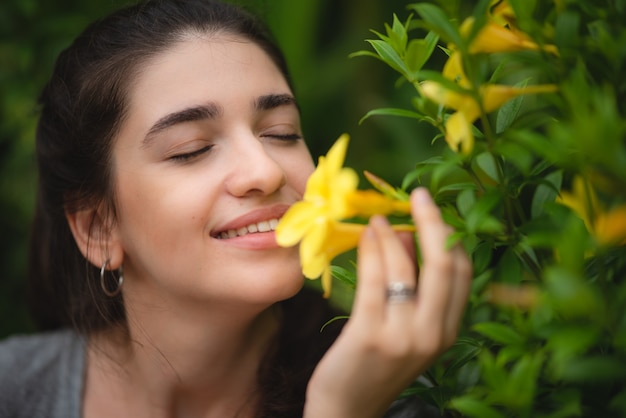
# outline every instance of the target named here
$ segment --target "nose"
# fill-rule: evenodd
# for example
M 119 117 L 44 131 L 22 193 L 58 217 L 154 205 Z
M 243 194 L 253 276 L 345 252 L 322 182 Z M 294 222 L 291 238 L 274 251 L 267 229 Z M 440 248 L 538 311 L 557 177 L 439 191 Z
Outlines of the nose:
M 230 194 L 240 197 L 251 195 L 269 195 L 282 187 L 286 182 L 285 173 L 282 166 L 265 143 L 257 138 L 253 135 L 245 135 L 234 140 L 231 148 L 233 164 L 229 174 L 226 179 L 226 187 Z

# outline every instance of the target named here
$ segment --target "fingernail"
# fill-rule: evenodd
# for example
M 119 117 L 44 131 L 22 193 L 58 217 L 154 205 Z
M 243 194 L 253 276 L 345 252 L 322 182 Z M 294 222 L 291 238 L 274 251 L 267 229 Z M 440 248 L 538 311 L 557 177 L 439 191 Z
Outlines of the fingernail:
M 383 226 L 384 225 L 388 225 L 389 223 L 385 217 L 381 215 L 375 215 L 371 217 L 370 222 L 373 225 Z
M 433 201 L 431 196 L 429 192 L 426 188 L 422 187 L 418 187 L 420 188 L 415 189 L 413 193 L 414 193 L 416 202 L 419 204 L 432 204 Z

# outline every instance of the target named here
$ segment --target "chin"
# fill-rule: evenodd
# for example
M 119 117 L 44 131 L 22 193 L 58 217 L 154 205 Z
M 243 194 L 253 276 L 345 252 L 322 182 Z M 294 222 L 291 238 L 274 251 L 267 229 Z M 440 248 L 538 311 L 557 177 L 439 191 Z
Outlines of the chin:
M 304 285 L 304 278 L 299 270 L 297 274 L 290 277 L 285 277 L 283 272 L 284 279 L 276 280 L 277 275 L 268 275 L 269 280 L 258 280 L 252 290 L 250 297 L 269 303 L 273 303 L 288 299 L 296 295 L 301 290 Z M 274 280 L 270 279 L 274 276 Z

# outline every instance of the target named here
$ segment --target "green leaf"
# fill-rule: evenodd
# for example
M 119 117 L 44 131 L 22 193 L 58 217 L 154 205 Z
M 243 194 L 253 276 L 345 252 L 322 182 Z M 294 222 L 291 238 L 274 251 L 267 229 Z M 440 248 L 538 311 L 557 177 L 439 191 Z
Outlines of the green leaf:
M 500 221 L 490 214 L 501 202 L 501 198 L 499 194 L 495 189 L 486 193 L 479 199 L 477 199 L 476 203 L 466 217 L 466 222 L 467 230 L 471 233 L 483 232 L 490 234 L 498 234 L 502 233 L 504 229 Z
M 543 214 L 547 203 L 554 202 L 561 188 L 563 176 L 563 172 L 561 170 L 545 175 L 542 184 L 538 185 L 532 198 L 531 211 L 531 215 L 533 218 L 537 218 Z
M 488 269 L 483 272 L 479 274 L 472 280 L 471 289 L 471 294 L 475 297 L 483 292 L 486 287 L 490 282 L 493 276 L 493 270 Z
M 411 118 L 421 120 L 426 117 L 425 115 L 412 111 L 404 109 L 394 108 L 378 108 L 370 111 L 364 116 L 359 120 L 359 125 L 360 124 L 367 119 L 372 116 L 394 116 Z
M 472 258 L 474 270 L 476 273 L 480 273 L 489 267 L 492 259 L 493 251 L 493 244 L 488 241 L 481 241 L 474 249 L 472 253 Z
M 562 267 L 552 267 L 545 270 L 544 275 L 546 286 L 547 294 L 555 309 L 567 318 L 597 318 L 602 317 L 604 313 L 602 297 L 598 293 L 598 289 L 594 287 L 591 283 L 586 282 L 583 278 Z
M 344 315 L 340 316 L 336 316 L 332 318 L 322 325 L 321 330 L 320 328 L 320 333 L 323 332 L 326 327 L 332 323 L 335 322 L 339 320 L 350 319 L 350 316 Z
M 522 280 L 522 268 L 519 257 L 514 248 L 508 247 L 498 261 L 497 266 L 497 278 L 499 282 L 514 284 L 519 284 Z
M 493 393 L 503 390 L 505 388 L 508 376 L 506 370 L 501 366 L 496 363 L 494 356 L 490 350 L 483 350 L 479 355 L 479 361 L 482 372 L 482 379 Z
M 416 74 L 425 64 L 431 56 L 437 44 L 439 37 L 433 32 L 429 32 L 424 39 L 412 39 L 407 46 L 405 58 L 405 62 L 409 70 L 412 74 Z
M 393 17 L 393 22 L 391 28 L 385 23 L 387 34 L 391 41 L 391 45 L 399 54 L 403 54 L 406 48 L 408 39 L 406 27 L 398 18 L 394 12 Z M 409 23 L 407 20 L 407 25 Z
M 520 345 L 525 342 L 525 338 L 510 326 L 495 322 L 484 322 L 473 325 L 472 329 L 481 334 L 498 343 L 509 345 Z
M 409 73 L 408 69 L 402 59 L 390 44 L 382 40 L 367 40 L 376 52 L 385 63 L 397 71 L 406 77 Z
M 457 173 L 460 173 L 460 169 L 456 161 L 449 159 L 444 159 L 441 164 L 439 164 L 433 167 L 431 181 L 431 187 L 435 192 L 436 195 L 440 189 L 440 184 L 444 184 L 443 188 L 447 182 L 449 178 L 454 178 Z
M 357 288 L 356 287 L 357 279 L 355 273 L 344 268 L 339 266 L 331 265 L 331 272 L 332 276 L 336 278 L 353 289 Z
M 439 34 L 445 41 L 450 42 L 460 47 L 464 43 L 457 28 L 450 21 L 442 9 L 434 5 L 426 3 L 409 4 L 409 9 L 414 9 L 422 18 L 426 26 L 433 31 Z
M 592 382 L 615 381 L 623 378 L 624 372 L 624 361 L 616 357 L 611 357 L 607 355 L 598 355 L 595 356 L 572 359 L 569 363 L 561 372 L 560 378 L 566 381 L 575 382 L 583 382 L 587 383 Z
M 361 50 L 352 53 L 347 56 L 350 58 L 352 58 L 361 56 L 365 56 L 372 57 L 384 62 L 384 61 L 379 55 L 374 53 L 375 52 L 365 50 Z
M 451 400 L 450 405 L 452 408 L 458 411 L 465 416 L 476 418 L 505 418 L 507 417 L 490 406 L 487 402 L 476 399 L 470 395 L 466 395 L 464 396 L 455 398 Z
M 438 189 L 437 194 L 443 194 L 447 192 L 456 192 L 468 190 L 476 190 L 476 186 L 474 183 L 468 182 L 462 182 L 460 183 L 454 183 L 448 184 Z
M 537 384 L 537 380 L 544 362 L 544 356 L 536 352 L 524 356 L 514 365 L 509 376 L 508 387 L 512 406 L 521 407 L 526 407 L 531 404 L 535 394 Z
M 463 187 L 458 195 L 456 201 L 459 212 L 462 216 L 466 217 L 474 206 L 476 202 L 475 192 L 475 188 Z
M 567 10 L 562 13 L 559 13 L 557 19 L 555 27 L 555 40 L 559 48 L 567 47 L 576 48 L 580 41 L 579 31 L 580 23 L 580 15 L 575 12 Z
M 494 155 L 488 152 L 479 153 L 475 158 L 476 163 L 481 170 L 492 180 L 496 182 L 500 181 L 499 180 L 498 169 L 495 159 Z
M 496 133 L 499 134 L 509 128 L 518 115 L 524 98 L 522 94 L 510 100 L 500 107 L 497 113 L 496 118 Z
M 477 340 L 463 339 L 458 339 L 456 344 L 451 348 L 450 353 L 451 361 L 448 363 L 443 375 L 445 377 L 454 373 L 460 368 L 477 357 L 483 348 L 481 343 Z
M 430 173 L 437 166 L 443 162 L 443 158 L 439 156 L 435 156 L 421 162 L 417 164 L 416 168 L 405 175 L 402 182 L 401 188 L 405 191 L 412 183 L 416 181 L 420 183 L 421 176 Z
M 527 352 L 527 347 L 520 345 L 508 345 L 503 347 L 499 349 L 497 357 L 497 364 L 504 367 L 506 365 L 510 362 L 516 361 L 524 356 Z
M 546 346 L 547 351 L 551 354 L 551 369 L 557 375 L 562 375 L 564 369 L 570 366 L 570 361 L 577 356 L 582 355 L 592 347 L 597 342 L 600 331 L 596 327 L 581 326 L 577 327 L 573 326 L 564 326 L 557 329 L 549 335 Z
M 547 414 L 538 414 L 537 418 L 569 418 L 582 416 L 581 405 L 581 391 L 576 389 L 570 389 L 564 388 L 551 394 L 553 404 L 558 405 L 558 410 L 552 412 Z

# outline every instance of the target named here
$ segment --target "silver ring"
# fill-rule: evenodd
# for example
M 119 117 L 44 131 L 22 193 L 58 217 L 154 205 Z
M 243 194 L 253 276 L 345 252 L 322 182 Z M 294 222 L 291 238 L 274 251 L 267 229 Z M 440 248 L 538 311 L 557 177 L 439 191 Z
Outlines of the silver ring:
M 388 285 L 386 292 L 386 298 L 389 303 L 396 303 L 410 301 L 414 300 L 416 293 L 415 287 L 399 282 L 393 282 Z

